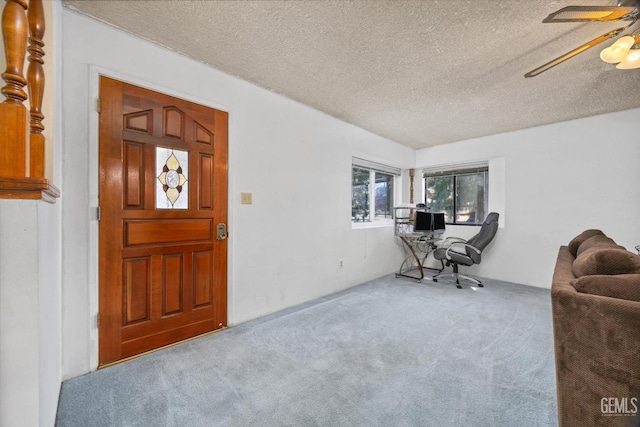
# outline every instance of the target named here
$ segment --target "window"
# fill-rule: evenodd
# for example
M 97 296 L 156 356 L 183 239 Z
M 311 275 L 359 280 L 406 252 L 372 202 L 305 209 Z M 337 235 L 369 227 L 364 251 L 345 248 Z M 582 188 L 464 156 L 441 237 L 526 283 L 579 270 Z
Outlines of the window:
M 447 224 L 454 224 L 477 225 L 482 224 L 488 212 L 488 197 L 489 187 L 488 180 L 489 172 L 487 163 L 466 165 L 443 168 L 431 168 L 423 170 L 423 175 L 425 179 L 425 203 L 432 212 L 444 212 Z
M 400 169 L 353 157 L 352 162 L 352 222 L 369 222 L 393 219 L 395 177 L 400 175 Z M 370 210 L 373 206 L 373 212 Z

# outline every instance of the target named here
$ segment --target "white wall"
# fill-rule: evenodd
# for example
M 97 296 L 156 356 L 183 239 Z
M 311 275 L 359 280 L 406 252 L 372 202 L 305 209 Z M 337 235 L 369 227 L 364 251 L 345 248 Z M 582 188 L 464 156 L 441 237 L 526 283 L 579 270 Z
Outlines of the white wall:
M 0 426 L 49 426 L 54 424 L 61 378 L 60 286 L 59 231 L 59 207 L 39 201 L 25 200 L 0 200 L 0 407 Z
M 505 221 L 479 266 L 473 267 L 473 273 L 481 276 L 541 287 L 549 288 L 558 247 L 565 244 L 586 228 L 599 228 L 619 243 L 634 252 L 634 246 L 640 243 L 640 199 L 638 195 L 640 149 L 637 124 L 640 120 L 640 108 L 621 112 L 544 126 L 420 150 L 415 153 L 418 169 L 430 165 L 496 158 L 504 158 L 504 211 L 499 211 Z M 474 227 L 451 227 L 446 234 L 466 237 L 475 232 Z M 496 186 L 490 185 L 490 198 Z
M 414 151 L 389 141 L 283 97 L 69 11 L 63 12 L 64 61 L 63 80 L 64 141 L 63 178 L 65 193 L 63 209 L 63 376 L 69 378 L 96 368 L 97 336 L 93 318 L 97 305 L 97 228 L 93 210 L 97 202 L 97 115 L 94 108 L 99 73 L 227 111 L 230 119 L 229 276 L 229 324 L 235 324 L 349 287 L 396 270 L 403 254 L 394 239 L 392 227 L 352 230 L 350 219 L 351 158 L 353 153 L 365 154 L 374 159 L 384 159 L 391 165 L 406 168 L 414 165 Z M 253 205 L 240 205 L 240 192 L 253 192 Z M 339 260 L 343 260 L 345 266 L 339 270 Z
M 0 425 L 12 425 L 23 418 L 27 425 L 38 425 L 38 376 L 39 354 L 38 327 L 39 318 L 38 311 L 39 290 L 37 260 L 38 245 L 37 208 L 38 202 L 18 200 L 0 200 L 0 298 L 0 396 Z

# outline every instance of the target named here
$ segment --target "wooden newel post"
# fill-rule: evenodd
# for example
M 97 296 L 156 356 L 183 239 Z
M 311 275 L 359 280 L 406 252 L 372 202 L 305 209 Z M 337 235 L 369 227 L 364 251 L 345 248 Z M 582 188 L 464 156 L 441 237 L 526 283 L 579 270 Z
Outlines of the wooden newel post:
M 0 90 L 6 99 L 0 106 L 0 169 L 0 176 L 11 177 L 25 177 L 29 175 L 28 164 L 29 150 L 27 144 L 27 112 L 23 103 L 28 97 L 23 89 L 27 82 L 23 76 L 23 72 L 26 50 L 28 28 L 26 14 L 27 4 L 25 0 L 7 0 L 2 14 L 2 29 L 7 68 L 1 76 L 7 84 Z
M 410 184 L 409 191 L 409 197 L 410 197 L 409 201 L 412 206 L 414 202 L 414 183 L 415 169 L 411 168 L 410 170 L 409 168 L 409 178 L 410 176 L 409 183 Z M 410 210 L 409 220 L 412 224 L 414 219 L 414 214 L 413 210 Z
M 412 204 L 414 203 L 414 183 L 415 169 L 409 169 L 410 183 L 410 190 L 409 194 L 410 198 L 409 202 Z
M 27 72 L 27 76 L 30 107 L 30 178 L 43 178 L 45 172 L 44 168 L 45 162 L 45 138 L 42 133 L 44 129 L 42 107 L 45 80 L 43 55 L 45 55 L 43 39 L 45 30 L 44 10 L 42 0 L 30 0 L 27 14 L 30 34 L 28 51 L 29 55 L 29 64 Z

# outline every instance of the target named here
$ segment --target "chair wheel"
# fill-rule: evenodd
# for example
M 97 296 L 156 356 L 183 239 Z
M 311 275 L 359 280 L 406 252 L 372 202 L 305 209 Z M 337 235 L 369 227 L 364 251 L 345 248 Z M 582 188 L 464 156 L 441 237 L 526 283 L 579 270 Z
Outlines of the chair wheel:
M 479 287 L 483 287 L 485 286 L 481 283 L 479 283 L 478 285 Z
M 438 282 L 438 279 L 436 278 L 432 278 L 433 283 L 434 282 Z
M 458 289 L 462 289 L 462 287 L 459 283 L 458 285 L 456 285 Z

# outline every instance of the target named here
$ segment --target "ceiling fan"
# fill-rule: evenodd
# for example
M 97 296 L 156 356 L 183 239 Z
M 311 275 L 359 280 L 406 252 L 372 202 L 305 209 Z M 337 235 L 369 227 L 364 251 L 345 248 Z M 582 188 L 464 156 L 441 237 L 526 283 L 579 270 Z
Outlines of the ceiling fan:
M 608 32 L 576 48 L 525 74 L 526 78 L 533 77 L 577 55 L 594 46 L 618 35 L 629 28 L 636 23 L 640 16 L 640 0 L 619 0 L 617 6 L 568 6 L 552 13 L 541 22 L 546 23 L 583 22 L 632 21 L 627 25 Z

